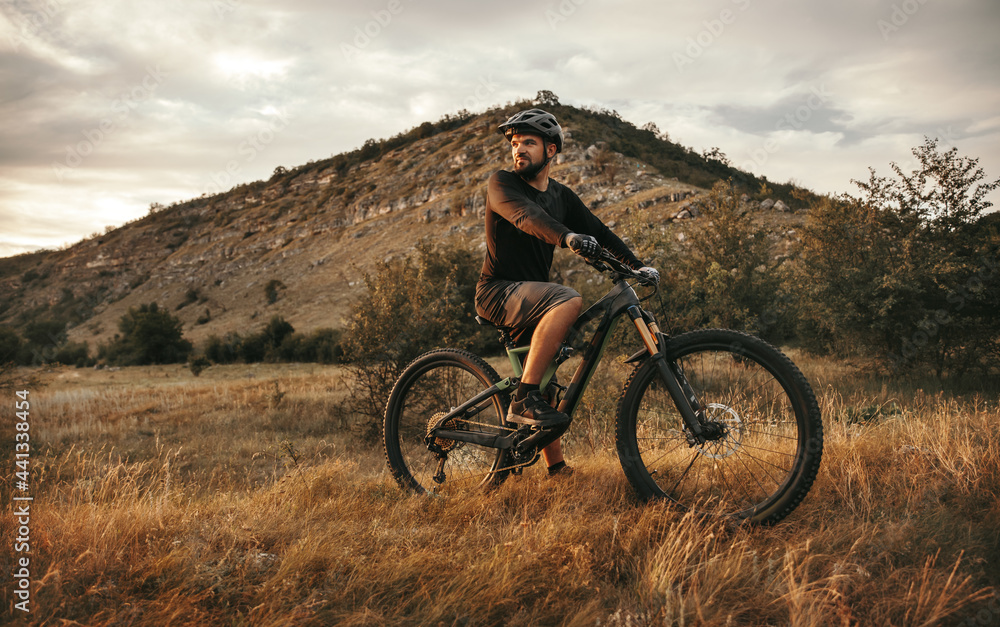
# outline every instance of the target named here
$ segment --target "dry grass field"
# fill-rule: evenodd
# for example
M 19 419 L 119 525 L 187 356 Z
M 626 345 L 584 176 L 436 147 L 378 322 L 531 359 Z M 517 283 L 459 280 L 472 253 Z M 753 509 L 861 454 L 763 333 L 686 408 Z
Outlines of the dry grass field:
M 610 437 L 619 373 L 606 372 L 598 379 L 565 447 L 576 474 L 551 482 L 537 465 L 493 492 L 458 500 L 403 495 L 388 476 L 375 431 L 339 409 L 348 390 L 343 369 L 312 365 L 214 366 L 197 378 L 180 366 L 104 371 L 61 369 L 41 373 L 31 393 L 31 612 L 14 610 L 14 481 L 13 392 L 4 389 L 2 567 L 0 622 L 36 625 L 649 625 L 1000 625 L 1000 414 L 996 394 L 956 396 L 910 386 L 894 390 L 846 365 L 796 357 L 818 392 L 827 430 L 821 474 L 805 502 L 787 520 L 771 528 L 746 528 L 688 517 L 662 505 L 638 503 L 621 472 Z

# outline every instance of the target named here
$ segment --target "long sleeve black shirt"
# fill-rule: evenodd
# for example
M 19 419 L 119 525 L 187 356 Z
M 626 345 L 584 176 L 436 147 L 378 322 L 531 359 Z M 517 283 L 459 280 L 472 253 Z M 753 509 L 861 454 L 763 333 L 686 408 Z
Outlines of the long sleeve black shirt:
M 485 228 L 487 250 L 479 282 L 495 280 L 548 282 L 555 246 L 565 246 L 565 236 L 574 232 L 593 236 L 605 248 L 629 266 L 637 269 L 643 265 L 619 238 L 593 214 L 571 189 L 550 178 L 546 191 L 542 192 L 529 185 L 513 172 L 502 170 L 492 174 L 487 184 Z

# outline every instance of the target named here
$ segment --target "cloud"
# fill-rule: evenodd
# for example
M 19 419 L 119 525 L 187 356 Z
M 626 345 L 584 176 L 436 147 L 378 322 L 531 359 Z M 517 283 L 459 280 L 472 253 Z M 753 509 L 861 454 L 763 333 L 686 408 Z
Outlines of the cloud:
M 351 3 L 293 0 L 275 6 L 254 0 L 180 0 L 166 4 L 11 0 L 0 9 L 0 215 L 11 245 L 61 244 L 146 213 L 150 201 L 167 204 L 213 190 L 234 160 L 239 167 L 231 184 L 268 177 L 276 165 L 293 166 L 358 147 L 368 138 L 388 137 L 463 108 L 478 111 L 550 88 L 568 103 L 612 108 L 637 125 L 652 121 L 678 141 L 699 151 L 714 146 L 777 181 L 793 178 L 820 191 L 844 190 L 869 167 L 905 158 L 924 135 L 942 135 L 993 173 L 999 172 L 1000 46 L 994 32 L 1000 5 L 990 0 L 865 2 L 719 0 L 703 3 L 660 3 L 649 0 L 561 0 L 545 3 L 514 0 L 501 6 L 458 1 L 373 0 Z

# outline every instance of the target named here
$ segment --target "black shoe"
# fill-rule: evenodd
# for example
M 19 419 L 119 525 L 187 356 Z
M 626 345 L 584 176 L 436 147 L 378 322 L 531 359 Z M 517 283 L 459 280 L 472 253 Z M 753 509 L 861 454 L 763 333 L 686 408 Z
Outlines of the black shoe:
M 508 422 L 545 428 L 559 426 L 569 423 L 570 419 L 567 415 L 556 410 L 546 403 L 539 391 L 531 391 L 521 400 L 513 400 L 510 405 L 507 417 Z
M 558 479 L 567 478 L 573 475 L 574 471 L 573 467 L 566 465 L 565 462 L 559 462 L 547 468 L 547 474 L 549 479 Z

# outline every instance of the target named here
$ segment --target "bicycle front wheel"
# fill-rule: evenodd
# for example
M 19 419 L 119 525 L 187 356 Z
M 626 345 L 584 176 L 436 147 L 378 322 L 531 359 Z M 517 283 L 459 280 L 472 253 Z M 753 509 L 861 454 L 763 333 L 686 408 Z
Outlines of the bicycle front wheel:
M 616 430 L 617 450 L 627 478 L 642 498 L 666 498 L 682 508 L 766 524 L 777 522 L 789 514 L 804 498 L 818 473 L 822 450 L 822 422 L 815 396 L 807 380 L 785 355 L 759 338 L 733 331 L 714 329 L 683 334 L 669 340 L 666 358 L 679 364 L 689 385 L 702 407 L 714 439 L 697 446 L 661 379 L 657 365 L 649 359 L 635 370 L 626 384 L 619 402 Z
M 426 442 L 429 431 L 450 410 L 498 382 L 500 378 L 490 365 L 474 354 L 454 349 L 441 349 L 424 354 L 409 364 L 397 381 L 389 397 L 384 418 L 383 441 L 388 465 L 393 476 L 403 489 L 418 493 L 456 493 L 498 484 L 506 477 L 507 452 L 470 443 L 437 438 L 431 447 Z M 465 430 L 496 434 L 509 432 L 504 423 L 508 404 L 507 394 L 499 393 L 481 404 L 483 410 L 467 420 L 456 419 L 445 426 L 450 430 Z

